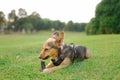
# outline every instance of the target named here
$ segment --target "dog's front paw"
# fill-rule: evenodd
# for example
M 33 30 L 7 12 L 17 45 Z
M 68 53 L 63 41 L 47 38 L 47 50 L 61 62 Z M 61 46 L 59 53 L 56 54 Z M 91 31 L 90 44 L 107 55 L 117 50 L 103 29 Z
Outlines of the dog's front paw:
M 52 70 L 48 68 L 47 68 L 43 70 L 43 73 L 48 73 L 52 72 Z

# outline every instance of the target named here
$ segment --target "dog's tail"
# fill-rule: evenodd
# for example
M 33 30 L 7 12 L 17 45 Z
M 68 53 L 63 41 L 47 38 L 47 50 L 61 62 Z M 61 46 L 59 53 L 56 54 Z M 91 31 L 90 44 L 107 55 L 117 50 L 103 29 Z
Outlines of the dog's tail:
M 86 52 L 86 57 L 87 59 L 91 57 L 92 57 L 92 53 L 91 52 L 87 47 Z

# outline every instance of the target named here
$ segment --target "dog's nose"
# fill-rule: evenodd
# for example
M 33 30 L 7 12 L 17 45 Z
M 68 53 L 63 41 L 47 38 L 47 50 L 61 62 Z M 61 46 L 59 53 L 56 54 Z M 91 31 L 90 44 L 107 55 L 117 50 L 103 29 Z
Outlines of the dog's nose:
M 40 55 L 38 58 L 41 59 Z

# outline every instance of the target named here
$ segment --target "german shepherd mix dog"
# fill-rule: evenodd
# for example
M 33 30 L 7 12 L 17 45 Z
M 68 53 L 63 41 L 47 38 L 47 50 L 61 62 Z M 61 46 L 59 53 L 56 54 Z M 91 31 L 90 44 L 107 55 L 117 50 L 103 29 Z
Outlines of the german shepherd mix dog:
M 64 32 L 62 31 L 55 31 L 57 32 L 53 33 L 52 37 L 47 40 L 44 44 L 41 52 L 39 58 L 44 60 L 50 58 L 51 58 L 51 60 L 47 66 L 46 66 L 44 70 L 43 68 L 43 72 L 52 72 L 54 71 L 65 67 L 72 63 L 74 60 L 82 61 L 83 60 L 91 57 L 91 53 L 90 53 L 89 49 L 83 46 L 77 46 L 73 44 L 69 45 L 65 45 L 63 41 L 64 37 Z

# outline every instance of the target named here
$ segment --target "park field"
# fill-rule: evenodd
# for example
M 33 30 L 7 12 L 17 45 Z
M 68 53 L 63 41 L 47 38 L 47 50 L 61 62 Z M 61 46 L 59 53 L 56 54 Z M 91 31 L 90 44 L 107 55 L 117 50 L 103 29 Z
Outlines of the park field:
M 4 35 L 0 35 L 0 80 L 120 80 L 120 35 L 115 34 L 109 35 L 90 35 L 88 36 L 84 34 L 86 33 L 72 32 L 65 32 L 65 37 L 64 41 L 66 44 L 73 43 L 77 45 L 82 45 L 88 47 L 91 51 L 93 56 L 92 57 L 92 58 L 85 60 L 81 62 L 77 62 L 75 61 L 74 63 L 67 67 L 59 70 L 52 73 L 41 73 L 40 70 L 40 61 L 38 58 L 38 56 L 41 50 L 43 43 L 51 36 L 53 32 L 47 31 L 41 31 L 41 32 L 34 34 L 18 34 Z M 48 63 L 48 60 L 45 62 Z

